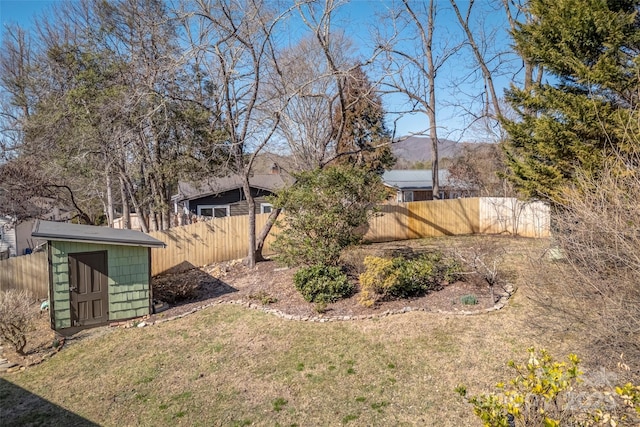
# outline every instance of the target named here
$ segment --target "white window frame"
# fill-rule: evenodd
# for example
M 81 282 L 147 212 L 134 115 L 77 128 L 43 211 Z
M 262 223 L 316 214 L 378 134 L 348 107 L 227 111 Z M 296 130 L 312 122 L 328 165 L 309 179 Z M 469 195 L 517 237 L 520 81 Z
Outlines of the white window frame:
M 203 216 L 201 212 L 203 208 L 204 209 L 212 209 L 212 218 L 215 218 L 215 209 L 225 209 L 226 211 L 226 217 L 230 217 L 230 206 L 228 205 L 198 205 L 197 208 L 197 215 L 199 216 Z
M 270 203 L 261 203 L 260 206 L 260 213 L 262 214 L 266 213 L 270 213 L 272 211 L 267 212 L 265 212 L 265 208 L 268 207 L 272 209 L 270 210 L 273 210 L 273 205 Z

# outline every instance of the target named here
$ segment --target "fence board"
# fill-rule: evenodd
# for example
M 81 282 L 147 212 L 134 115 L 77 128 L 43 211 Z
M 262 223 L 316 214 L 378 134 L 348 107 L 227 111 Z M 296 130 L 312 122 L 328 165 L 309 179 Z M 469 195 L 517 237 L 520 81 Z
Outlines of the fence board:
M 36 298 L 43 299 L 48 298 L 48 286 L 49 280 L 47 254 L 44 252 L 39 252 L 30 255 L 15 257 L 0 261 L 0 291 L 4 291 L 10 289 L 25 289 L 30 291 Z
M 479 198 L 468 198 L 422 202 L 397 203 L 381 206 L 380 214 L 371 220 L 368 230 L 365 236 L 365 240 L 371 242 L 380 242 L 450 235 L 457 235 L 477 233 L 480 229 L 479 222 Z
M 520 201 L 514 198 L 480 198 L 480 228 L 479 232 L 483 234 L 497 234 L 504 233 L 526 237 L 548 237 L 550 232 L 550 211 L 549 206 L 541 202 L 526 202 Z

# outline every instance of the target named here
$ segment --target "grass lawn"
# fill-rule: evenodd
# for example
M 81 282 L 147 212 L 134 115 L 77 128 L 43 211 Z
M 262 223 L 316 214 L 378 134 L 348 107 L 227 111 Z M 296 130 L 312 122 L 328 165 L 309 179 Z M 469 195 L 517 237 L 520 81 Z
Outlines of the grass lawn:
M 15 374 L 4 374 L 0 378 L 0 425 L 23 425 L 27 422 L 57 425 L 62 414 L 44 405 L 40 413 L 20 410 L 19 401 L 24 400 L 15 385 L 89 421 L 105 426 L 164 425 L 212 426 L 277 425 L 283 426 L 338 425 L 368 426 L 413 425 L 464 426 L 482 425 L 454 391 L 455 386 L 464 382 L 472 393 L 487 391 L 497 382 L 512 377 L 506 362 L 510 359 L 524 360 L 528 346 L 543 347 L 560 359 L 572 350 L 579 354 L 585 344 L 580 340 L 584 326 L 559 308 L 564 304 L 559 284 L 545 279 L 552 266 L 542 255 L 548 241 L 521 239 L 500 239 L 507 248 L 507 268 L 519 290 L 501 311 L 473 316 L 462 316 L 415 312 L 371 320 L 323 323 L 287 321 L 262 312 L 231 305 L 218 305 L 177 320 L 144 328 L 122 329 L 71 345 L 43 364 Z M 465 240 L 451 238 L 423 240 L 425 244 L 445 247 Z

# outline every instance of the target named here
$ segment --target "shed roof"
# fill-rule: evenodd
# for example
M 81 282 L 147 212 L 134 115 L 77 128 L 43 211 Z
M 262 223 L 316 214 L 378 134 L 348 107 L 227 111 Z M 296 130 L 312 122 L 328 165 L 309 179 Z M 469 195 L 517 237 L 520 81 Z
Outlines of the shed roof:
M 139 231 L 124 229 L 116 229 L 104 227 L 57 222 L 38 220 L 34 225 L 32 232 L 32 236 L 42 238 L 49 240 L 83 242 L 130 246 L 157 247 L 166 247 L 165 243 Z

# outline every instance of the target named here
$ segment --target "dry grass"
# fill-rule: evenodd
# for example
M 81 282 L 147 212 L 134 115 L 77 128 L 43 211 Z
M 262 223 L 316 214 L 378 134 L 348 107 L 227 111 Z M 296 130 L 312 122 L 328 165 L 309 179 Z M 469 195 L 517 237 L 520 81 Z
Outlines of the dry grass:
M 219 426 L 263 425 L 409 425 L 470 426 L 481 425 L 453 390 L 460 383 L 465 383 L 472 393 L 489 390 L 496 382 L 512 375 L 504 364 L 510 359 L 523 359 L 529 346 L 544 347 L 559 358 L 570 352 L 589 351 L 581 339 L 588 323 L 578 321 L 565 309 L 559 284 L 548 280 L 553 267 L 543 255 L 548 242 L 525 239 L 500 238 L 507 249 L 507 263 L 519 289 L 508 306 L 499 312 L 474 316 L 451 316 L 415 312 L 373 320 L 329 323 L 292 322 L 237 306 L 218 305 L 187 317 L 145 328 L 124 329 L 73 344 L 46 362 L 19 374 L 4 375 L 0 383 L 0 415 L 20 426 L 23 422 L 11 390 L 14 384 L 88 420 L 106 426 L 160 425 Z M 420 242 L 435 247 L 470 246 L 479 241 L 474 238 L 446 238 Z

